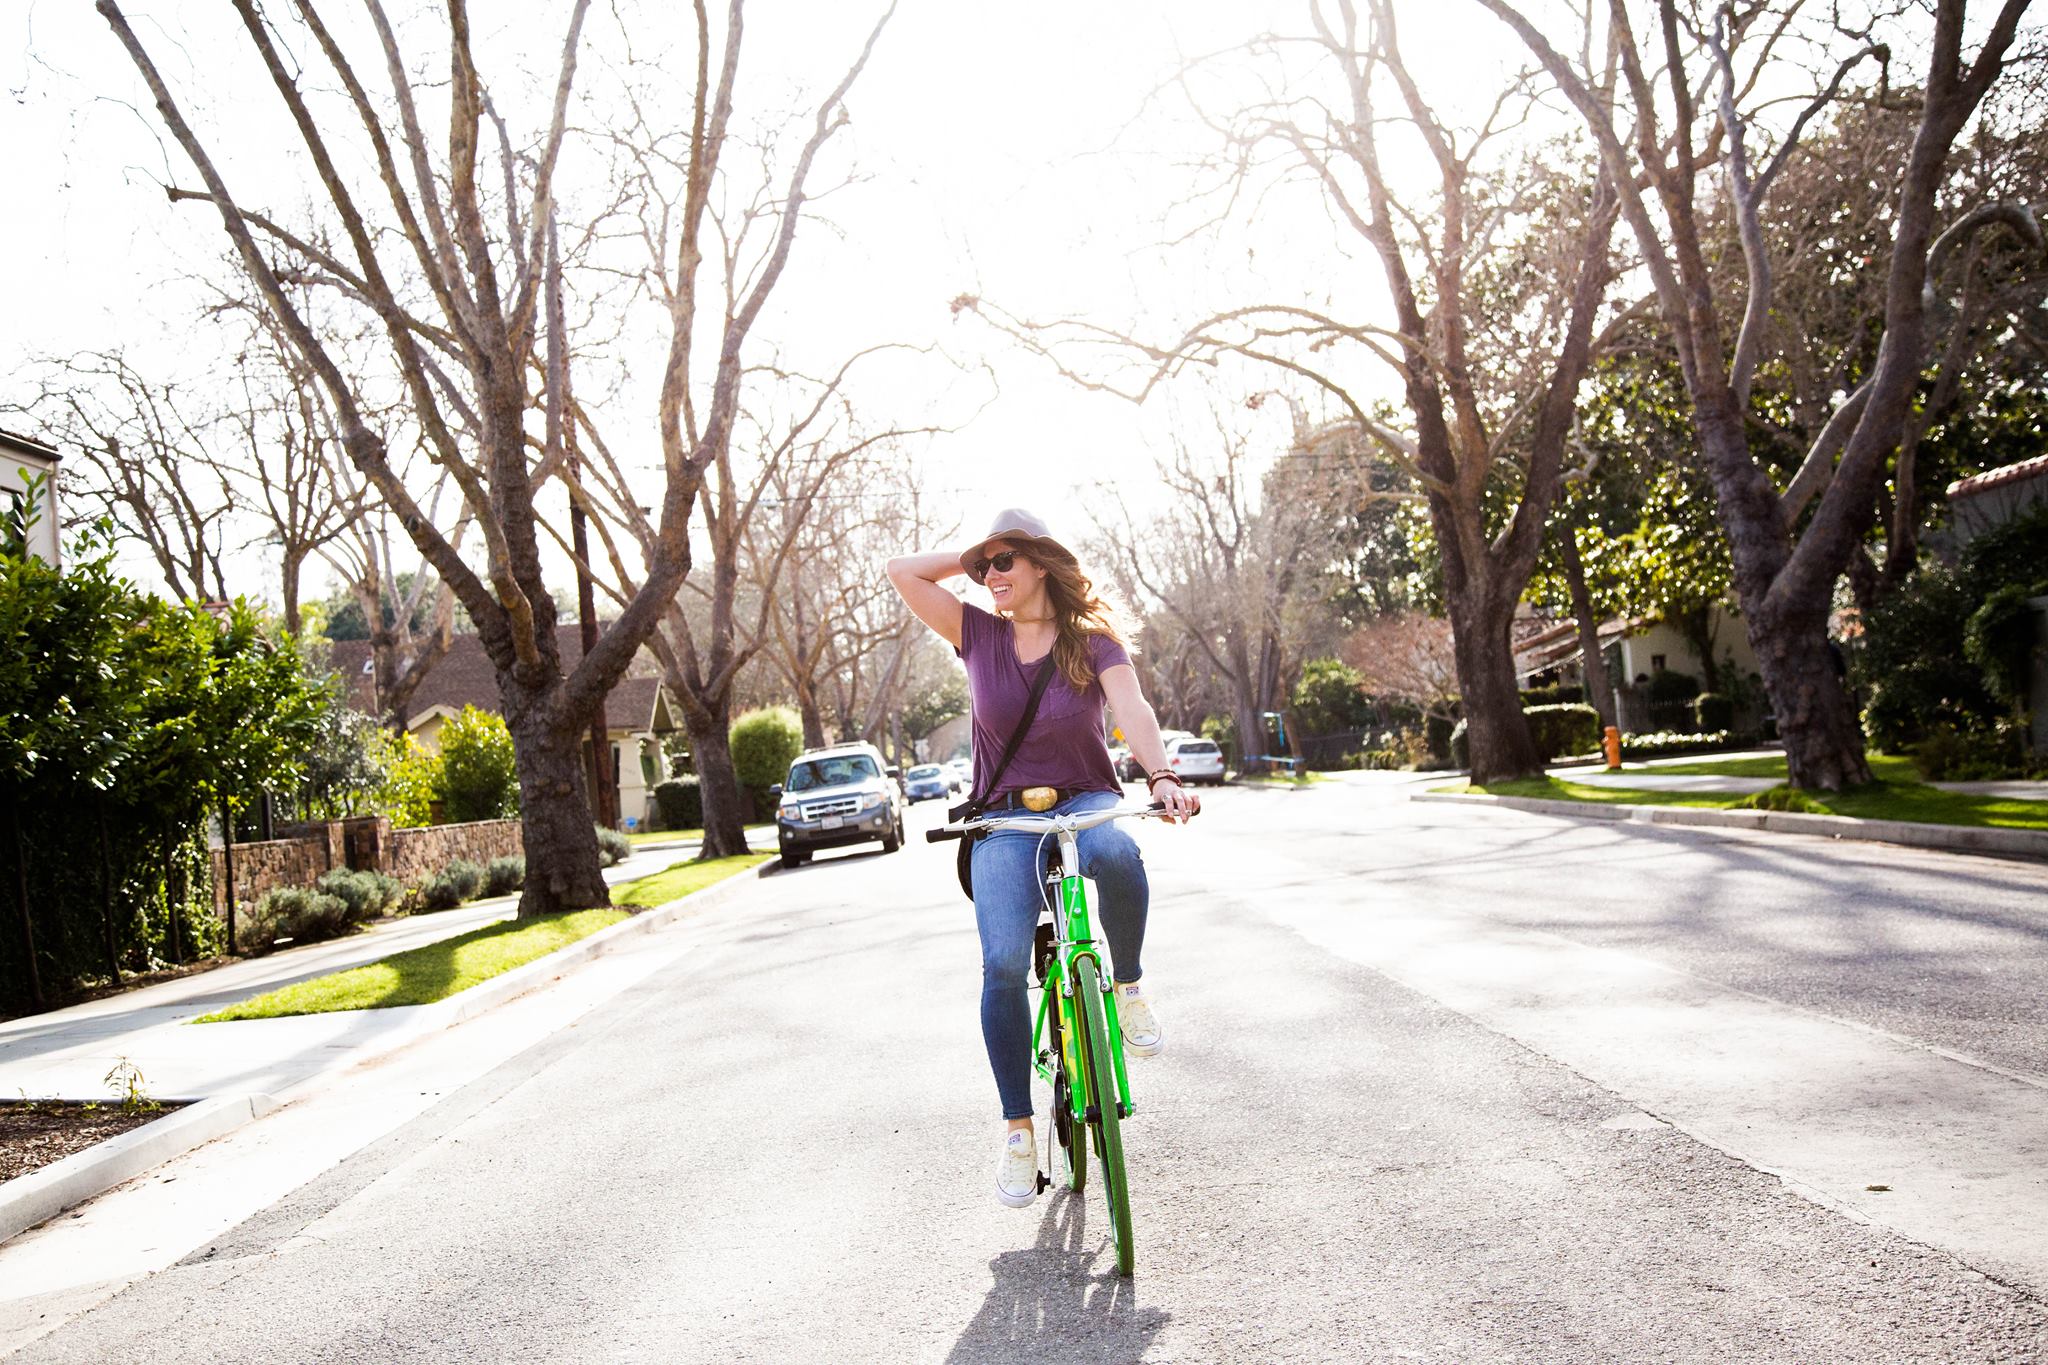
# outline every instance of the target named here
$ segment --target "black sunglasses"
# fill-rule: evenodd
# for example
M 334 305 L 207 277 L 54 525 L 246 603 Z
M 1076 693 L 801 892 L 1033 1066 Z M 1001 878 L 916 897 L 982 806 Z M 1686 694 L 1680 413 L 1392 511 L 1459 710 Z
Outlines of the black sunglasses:
M 999 572 L 1008 573 L 1012 570 L 1015 560 L 1021 557 L 1029 560 L 1030 557 L 1018 551 L 1008 550 L 990 557 L 978 558 L 969 565 L 971 575 L 978 584 L 984 582 L 986 573 L 992 568 Z

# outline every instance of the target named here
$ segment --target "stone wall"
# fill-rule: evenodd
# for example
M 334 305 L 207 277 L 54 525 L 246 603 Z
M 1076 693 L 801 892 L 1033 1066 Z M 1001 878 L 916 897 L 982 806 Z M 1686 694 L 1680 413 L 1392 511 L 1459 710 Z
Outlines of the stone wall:
M 460 857 L 484 865 L 499 857 L 524 856 L 521 821 L 513 819 L 390 830 L 383 870 L 409 886 L 418 885 L 440 871 L 449 862 Z
M 502 820 L 395 830 L 384 817 L 363 817 L 346 821 L 295 827 L 296 837 L 236 844 L 233 849 L 234 888 L 237 904 L 250 904 L 275 887 L 311 887 L 324 872 L 337 867 L 376 870 L 395 877 L 408 887 L 422 883 L 455 858 L 464 858 L 484 865 L 499 857 L 524 854 L 520 821 Z M 225 914 L 227 892 L 223 849 L 211 850 L 216 911 Z

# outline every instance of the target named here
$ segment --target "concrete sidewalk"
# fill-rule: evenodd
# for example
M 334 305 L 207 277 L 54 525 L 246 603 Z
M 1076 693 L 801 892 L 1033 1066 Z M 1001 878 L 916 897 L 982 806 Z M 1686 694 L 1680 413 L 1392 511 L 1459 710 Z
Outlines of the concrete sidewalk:
M 1632 790 L 1713 793 L 1744 796 L 1782 785 L 1779 779 L 1718 774 L 1658 773 L 1659 768 L 1780 756 L 1781 750 L 1760 750 L 1746 752 L 1645 760 L 1617 772 L 1583 765 L 1551 768 L 1547 775 L 1589 786 Z M 1969 782 L 1934 782 L 1927 784 L 1943 791 L 1996 798 L 2048 802 L 2048 782 L 2004 780 Z
M 148 1094 L 162 1100 L 197 1100 L 226 1095 L 276 1094 L 358 1052 L 393 1045 L 419 1026 L 421 1013 L 439 1006 L 407 1007 L 192 1026 L 190 1020 L 273 989 L 443 940 L 514 915 L 517 897 L 507 895 L 446 911 L 392 919 L 348 938 L 281 951 L 63 1009 L 0 1023 L 0 1097 L 106 1101 L 111 1094 L 105 1075 L 123 1059 L 140 1068 Z M 608 884 L 617 885 L 663 869 L 695 852 L 692 844 L 636 849 L 631 857 L 603 873 Z

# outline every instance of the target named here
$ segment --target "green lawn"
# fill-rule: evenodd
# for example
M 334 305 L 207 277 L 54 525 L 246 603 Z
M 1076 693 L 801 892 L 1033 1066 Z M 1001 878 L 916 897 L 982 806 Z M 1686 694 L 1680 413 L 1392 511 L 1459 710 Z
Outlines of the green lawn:
M 701 839 L 701 829 L 683 830 L 641 830 L 628 833 L 627 838 L 636 846 L 644 844 L 682 841 L 695 842 Z M 776 828 L 773 822 L 745 825 L 745 831 L 750 840 L 757 836 L 773 834 Z
M 205 1023 L 433 1003 L 554 951 L 628 917 L 623 909 L 593 909 L 526 920 L 506 920 L 374 962 L 290 985 L 201 1017 L 197 1022 Z
M 1911 764 L 1904 759 L 1875 757 L 1870 761 L 1879 781 L 1838 793 L 1808 792 L 1807 796 L 1827 813 L 1857 818 L 2000 828 L 2048 829 L 2048 802 L 2002 799 L 1946 792 L 1911 779 Z M 1739 794 L 1635 790 L 1588 785 L 1551 777 L 1514 780 L 1482 787 L 1451 785 L 1434 790 L 1618 804 L 1728 809 L 1740 806 L 1746 798 Z M 1726 762 L 1677 765 L 1649 770 L 1658 773 L 1717 773 L 1742 776 L 1784 777 L 1784 760 L 1780 757 Z
M 757 866 L 773 855 L 761 853 L 734 856 L 702 862 L 694 861 L 679 862 L 665 870 L 613 888 L 612 897 L 614 905 L 640 907 L 658 906 L 694 892 L 737 873 Z

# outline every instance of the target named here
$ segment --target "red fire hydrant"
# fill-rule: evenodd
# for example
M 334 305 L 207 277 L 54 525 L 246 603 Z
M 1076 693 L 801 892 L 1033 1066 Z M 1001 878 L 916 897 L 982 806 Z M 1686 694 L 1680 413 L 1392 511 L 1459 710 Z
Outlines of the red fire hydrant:
M 1608 726 L 1604 728 L 1603 747 L 1609 772 L 1617 770 L 1621 767 L 1621 734 L 1616 726 Z

